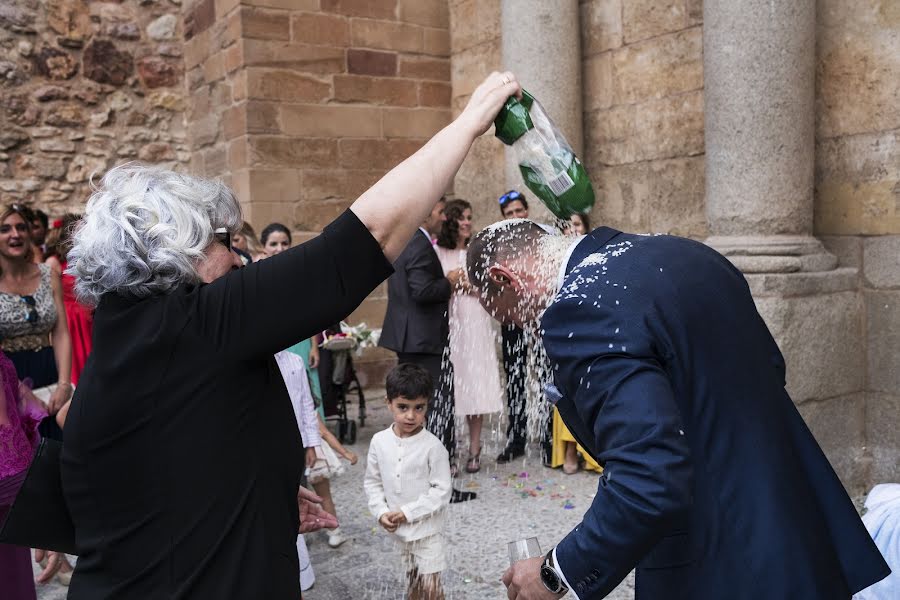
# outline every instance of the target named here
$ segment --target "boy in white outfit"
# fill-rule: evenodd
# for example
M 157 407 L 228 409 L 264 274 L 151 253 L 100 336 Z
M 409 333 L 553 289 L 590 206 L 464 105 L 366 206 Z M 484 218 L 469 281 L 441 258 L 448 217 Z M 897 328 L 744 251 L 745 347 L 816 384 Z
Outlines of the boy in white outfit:
M 451 478 L 448 452 L 437 437 L 424 429 L 428 400 L 432 395 L 433 384 L 429 373 L 421 367 L 411 364 L 399 364 L 386 377 L 387 402 L 393 417 L 392 426 L 372 436 L 364 485 L 370 510 L 381 526 L 397 538 L 408 577 L 408 595 L 411 600 L 443 600 L 444 596 L 439 575 L 446 567 L 443 532 L 445 510 L 451 498 Z

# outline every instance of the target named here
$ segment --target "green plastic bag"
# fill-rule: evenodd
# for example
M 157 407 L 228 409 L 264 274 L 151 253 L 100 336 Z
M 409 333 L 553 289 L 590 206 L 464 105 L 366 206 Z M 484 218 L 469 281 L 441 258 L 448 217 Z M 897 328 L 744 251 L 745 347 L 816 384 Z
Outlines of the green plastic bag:
M 513 148 L 525 184 L 547 207 L 559 219 L 568 219 L 573 213 L 589 213 L 595 202 L 594 191 L 583 165 L 565 139 L 546 114 L 541 105 L 524 89 L 521 100 L 511 96 L 495 119 L 495 135 L 505 144 Z

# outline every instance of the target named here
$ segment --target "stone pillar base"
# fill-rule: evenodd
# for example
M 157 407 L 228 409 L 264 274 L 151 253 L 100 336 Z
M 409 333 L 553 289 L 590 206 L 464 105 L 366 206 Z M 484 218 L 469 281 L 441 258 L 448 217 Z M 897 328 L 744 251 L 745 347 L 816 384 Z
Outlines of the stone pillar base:
M 728 258 L 738 268 L 745 273 L 783 273 L 832 271 L 837 265 L 837 258 L 826 249 L 819 240 L 811 236 L 775 235 L 771 236 L 714 236 L 707 239 L 706 243 Z

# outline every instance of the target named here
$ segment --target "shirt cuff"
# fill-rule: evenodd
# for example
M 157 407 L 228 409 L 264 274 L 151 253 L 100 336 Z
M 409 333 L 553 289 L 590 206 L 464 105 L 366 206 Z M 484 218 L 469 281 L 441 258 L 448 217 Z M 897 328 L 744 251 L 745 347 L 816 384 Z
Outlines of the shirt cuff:
M 580 600 L 578 596 L 573 587 L 570 585 L 560 564 L 557 557 L 556 547 L 555 546 L 552 552 L 553 562 L 556 567 L 556 569 L 562 580 L 565 586 L 569 589 L 569 593 L 576 599 L 574 600 Z

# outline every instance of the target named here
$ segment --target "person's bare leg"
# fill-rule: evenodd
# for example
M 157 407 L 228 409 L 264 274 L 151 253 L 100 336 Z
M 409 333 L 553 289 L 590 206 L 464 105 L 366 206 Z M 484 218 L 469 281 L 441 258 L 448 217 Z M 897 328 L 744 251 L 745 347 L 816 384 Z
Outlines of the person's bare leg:
M 467 415 L 467 420 L 470 438 L 469 447 L 469 459 L 466 466 L 466 471 L 472 473 L 477 472 L 480 468 L 481 435 L 483 424 L 483 415 Z
M 568 474 L 572 474 L 578 470 L 579 464 L 576 444 L 573 442 L 565 442 L 565 456 L 563 468 L 564 472 Z
M 315 493 L 323 499 L 322 506 L 324 510 L 332 515 L 337 516 L 335 507 L 330 488 L 330 483 L 328 479 L 322 479 L 314 483 L 312 483 Z
M 420 600 L 419 591 L 419 578 L 417 569 L 414 567 L 407 572 L 407 581 L 408 585 L 407 590 L 407 594 L 408 600 Z
M 440 573 L 435 573 L 431 574 L 418 576 L 422 600 L 444 600 L 445 596 L 442 587 Z

